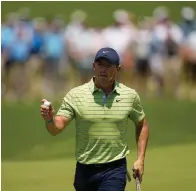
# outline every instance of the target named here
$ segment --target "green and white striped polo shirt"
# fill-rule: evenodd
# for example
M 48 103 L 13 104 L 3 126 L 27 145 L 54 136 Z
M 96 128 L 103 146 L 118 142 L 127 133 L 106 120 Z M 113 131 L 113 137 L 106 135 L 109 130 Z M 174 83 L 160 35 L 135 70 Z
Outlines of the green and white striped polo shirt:
M 76 123 L 76 151 L 75 149 L 76 160 L 81 163 L 88 164 L 92 164 L 105 163 L 117 160 L 125 157 L 129 153 L 129 149 L 127 143 L 125 139 L 126 130 L 128 125 L 128 117 L 135 123 L 137 123 L 143 119 L 145 115 L 142 108 L 139 97 L 136 91 L 126 86 L 121 83 L 115 82 L 115 86 L 113 92 L 106 97 L 103 91 L 95 86 L 93 79 L 90 82 L 72 89 L 67 94 L 64 98 L 63 102 L 58 111 L 56 115 L 62 115 L 68 117 L 70 120 L 75 119 Z

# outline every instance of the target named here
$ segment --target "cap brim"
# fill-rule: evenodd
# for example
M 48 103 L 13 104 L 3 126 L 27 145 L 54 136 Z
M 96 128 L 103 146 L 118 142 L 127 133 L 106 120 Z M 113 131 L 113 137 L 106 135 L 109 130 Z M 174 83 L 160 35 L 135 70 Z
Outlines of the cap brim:
M 109 64 L 114 65 L 120 65 L 117 63 L 112 62 L 109 58 L 102 56 L 104 57 L 100 57 L 95 60 L 95 61 L 106 60 Z

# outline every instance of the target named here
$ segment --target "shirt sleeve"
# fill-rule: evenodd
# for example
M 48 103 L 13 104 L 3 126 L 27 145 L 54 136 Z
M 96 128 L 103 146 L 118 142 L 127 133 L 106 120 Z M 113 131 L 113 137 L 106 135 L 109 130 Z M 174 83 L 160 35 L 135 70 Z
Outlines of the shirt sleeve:
M 75 116 L 74 103 L 73 94 L 72 96 L 69 92 L 63 99 L 62 103 L 56 115 L 60 116 L 64 116 L 70 119 L 71 121 Z
M 132 111 L 131 112 L 129 116 L 130 119 L 136 124 L 140 122 L 145 116 L 145 114 L 143 110 L 143 107 L 142 107 L 140 98 L 137 92 L 136 93 L 136 94 L 134 98 Z

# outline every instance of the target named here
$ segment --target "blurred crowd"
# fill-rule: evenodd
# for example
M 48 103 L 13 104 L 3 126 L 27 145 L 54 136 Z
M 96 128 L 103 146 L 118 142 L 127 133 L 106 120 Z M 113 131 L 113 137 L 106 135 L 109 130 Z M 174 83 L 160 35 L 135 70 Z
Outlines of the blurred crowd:
M 65 23 L 62 17 L 58 15 L 51 19 L 41 18 L 30 19 L 30 8 L 23 8 L 17 12 L 12 12 L 8 14 L 1 28 L 1 42 L 2 96 L 3 99 L 14 100 L 19 100 L 27 98 L 39 98 L 46 95 L 53 97 L 58 95 L 77 85 L 87 82 L 93 76 L 92 64 L 95 54 L 100 47 L 111 47 L 117 50 L 120 56 L 122 69 L 118 77 L 120 81 L 135 89 L 144 96 L 153 96 L 172 95 L 178 98 L 185 98 L 196 99 L 196 21 L 194 9 L 190 7 L 183 7 L 181 11 L 181 20 L 177 23 L 173 22 L 170 17 L 169 10 L 165 7 L 157 7 L 150 16 L 137 16 L 130 12 L 121 9 L 113 11 L 113 23 L 106 27 L 93 27 L 88 25 L 88 18 L 90 15 L 81 10 L 74 11 L 70 16 L 70 21 Z

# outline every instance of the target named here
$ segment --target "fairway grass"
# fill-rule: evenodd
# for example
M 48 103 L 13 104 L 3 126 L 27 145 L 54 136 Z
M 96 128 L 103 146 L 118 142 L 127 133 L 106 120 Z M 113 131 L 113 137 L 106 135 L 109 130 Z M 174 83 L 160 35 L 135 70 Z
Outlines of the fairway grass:
M 196 178 L 195 174 L 196 170 L 196 143 L 190 143 L 188 144 L 167 146 L 163 147 L 153 148 L 148 149 L 146 159 L 145 169 L 145 173 L 143 178 L 142 191 L 189 191 L 194 191 Z M 75 158 L 66 158 L 59 160 L 38 161 L 18 162 L 2 162 L 2 191 L 49 191 L 74 191 L 73 186 L 73 182 L 75 166 Z M 128 157 L 128 167 L 131 171 L 132 164 L 136 157 L 136 153 L 132 152 Z M 127 184 L 126 191 L 135 190 L 135 185 L 133 179 L 132 182 Z

